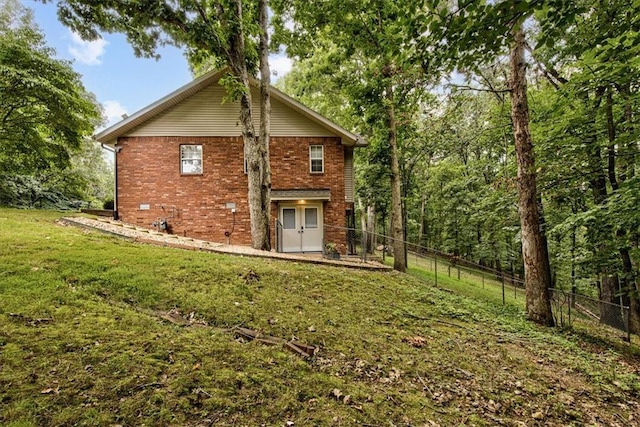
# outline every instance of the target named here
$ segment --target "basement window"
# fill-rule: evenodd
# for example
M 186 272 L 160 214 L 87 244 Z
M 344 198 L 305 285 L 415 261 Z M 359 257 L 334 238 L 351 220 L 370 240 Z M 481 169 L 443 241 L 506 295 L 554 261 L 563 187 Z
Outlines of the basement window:
M 202 165 L 203 161 L 202 152 L 202 145 L 181 145 L 180 148 L 181 170 L 181 174 L 186 175 L 202 174 L 203 170 Z
M 310 155 L 310 173 L 324 173 L 324 160 L 323 145 L 311 145 L 309 153 Z

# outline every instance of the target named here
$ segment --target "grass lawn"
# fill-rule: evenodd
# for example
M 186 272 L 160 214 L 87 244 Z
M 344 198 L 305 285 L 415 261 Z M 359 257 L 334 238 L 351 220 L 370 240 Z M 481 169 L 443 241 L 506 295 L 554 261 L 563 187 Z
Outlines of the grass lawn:
M 189 426 L 270 426 L 569 425 L 640 425 L 639 381 L 640 354 L 636 345 L 586 329 L 567 331 L 541 328 L 525 321 L 520 303 L 503 305 L 467 292 L 443 288 L 445 278 L 439 275 L 439 287 L 432 286 L 430 278 L 180 250 L 138 244 L 95 232 L 57 224 L 60 213 L 0 209 L 0 426 L 106 425 Z M 235 326 L 243 326 L 274 336 L 319 346 L 317 354 L 308 361 L 283 348 L 239 339 L 230 331 Z M 161 318 L 169 310 L 177 310 L 194 321 L 192 326 L 179 326 Z

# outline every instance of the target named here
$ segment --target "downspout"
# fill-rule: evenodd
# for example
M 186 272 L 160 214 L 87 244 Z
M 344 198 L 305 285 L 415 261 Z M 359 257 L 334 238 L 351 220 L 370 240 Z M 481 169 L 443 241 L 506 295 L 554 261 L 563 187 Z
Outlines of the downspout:
M 117 158 L 117 154 L 121 148 L 117 147 L 112 148 L 108 146 L 101 142 L 101 148 L 111 152 L 114 154 L 114 198 L 113 215 L 113 219 L 116 220 L 118 219 L 118 179 Z

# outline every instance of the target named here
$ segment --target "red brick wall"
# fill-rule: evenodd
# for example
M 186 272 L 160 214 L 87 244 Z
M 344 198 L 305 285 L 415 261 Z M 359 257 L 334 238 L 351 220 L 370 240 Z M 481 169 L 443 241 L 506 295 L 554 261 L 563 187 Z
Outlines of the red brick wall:
M 243 171 L 243 145 L 241 137 L 122 137 L 118 139 L 117 170 L 118 202 L 117 209 L 122 221 L 153 229 L 152 223 L 159 218 L 167 218 L 171 233 L 226 243 L 225 231 L 232 232 L 229 240 L 231 244 L 250 245 L 250 226 L 247 199 L 247 178 Z M 331 189 L 331 201 L 324 203 L 324 224 L 345 227 L 344 159 L 343 148 L 337 137 L 300 138 L 296 137 L 272 137 L 270 147 L 270 153 L 273 189 Z M 181 144 L 201 144 L 203 148 L 203 175 L 180 175 L 180 148 Z M 311 174 L 309 163 L 309 145 L 324 145 L 324 174 Z M 345 231 L 325 227 L 325 240 L 345 244 Z M 225 205 L 229 202 L 237 204 L 235 216 Z M 272 225 L 277 213 L 277 202 L 272 202 Z M 150 204 L 150 210 L 139 210 L 140 204 Z M 272 246 L 276 242 L 272 231 Z

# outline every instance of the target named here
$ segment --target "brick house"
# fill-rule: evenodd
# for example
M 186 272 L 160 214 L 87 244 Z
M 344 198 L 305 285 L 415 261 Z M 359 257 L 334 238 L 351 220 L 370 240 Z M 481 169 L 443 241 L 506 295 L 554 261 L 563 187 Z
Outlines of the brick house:
M 224 71 L 217 71 L 206 74 L 96 135 L 95 139 L 116 151 L 116 215 L 121 221 L 149 228 L 156 227 L 170 233 L 229 244 L 250 245 L 250 227 L 243 143 L 239 121 L 239 103 L 223 102 L 226 91 L 218 82 Z M 284 252 L 320 252 L 328 241 L 349 248 L 345 226 L 354 226 L 354 188 L 353 149 L 367 145 L 360 137 L 340 127 L 273 87 L 271 97 L 272 106 L 270 152 L 272 175 L 271 210 L 271 241 L 274 249 Z M 255 81 L 252 90 L 254 124 L 259 125 L 258 88 Z

